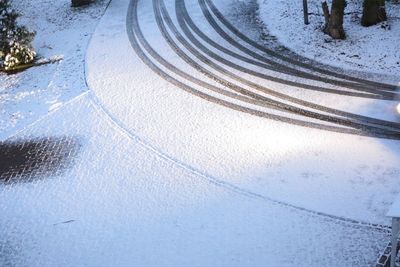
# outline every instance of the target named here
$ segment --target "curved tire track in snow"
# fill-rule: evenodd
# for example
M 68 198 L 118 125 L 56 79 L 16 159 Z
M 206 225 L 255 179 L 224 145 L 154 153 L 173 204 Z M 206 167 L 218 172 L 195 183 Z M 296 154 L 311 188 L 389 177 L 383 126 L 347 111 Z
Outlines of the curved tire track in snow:
M 185 34 L 190 41 L 205 54 L 219 62 L 220 62 L 228 66 L 242 71 L 249 74 L 252 73 L 247 69 L 219 56 L 200 43 L 190 31 L 187 26 L 187 25 L 199 36 L 206 42 L 215 48 L 225 53 L 242 61 L 261 67 L 266 68 L 267 65 L 243 56 L 225 48 L 212 40 L 201 31 L 194 23 L 187 12 L 184 1 L 178 0 L 176 2 L 177 17 L 180 25 Z M 254 83 L 239 76 L 235 75 L 235 79 L 242 83 L 247 85 L 259 91 L 284 100 L 307 107 L 345 117 L 349 118 L 353 118 L 363 122 L 396 128 L 400 127 L 400 123 L 376 119 L 327 107 L 290 96 L 273 90 L 264 86 Z M 274 81 L 288 85 L 294 85 L 301 88 L 306 87 L 312 88 L 312 86 L 296 83 L 271 76 L 270 81 Z M 225 74 L 226 74 L 225 70 L 222 70 L 222 67 L 218 67 L 218 70 Z M 371 97 L 368 94 L 367 97 Z
M 247 49 L 246 50 L 254 56 L 254 59 L 241 55 L 230 50 L 217 43 L 211 39 L 199 29 L 190 17 L 186 8 L 185 2 L 182 0 L 176 0 L 176 10 L 179 23 L 183 31 L 189 40 L 199 49 L 210 57 L 228 66 L 259 78 L 279 83 L 304 89 L 351 96 L 376 99 L 386 99 L 390 100 L 394 98 L 392 94 L 383 96 L 375 94 L 346 91 L 329 88 L 292 81 L 276 77 L 247 68 L 236 64 L 222 57 L 208 49 L 198 41 L 188 28 L 187 26 L 204 41 L 216 49 L 232 57 L 257 67 L 274 71 L 280 71 L 285 74 L 286 68 L 278 67 L 273 68 L 270 64 L 258 61 L 262 56 L 258 55 Z M 306 76 L 297 75 L 297 77 L 307 78 Z M 268 91 L 268 89 L 264 89 L 264 91 Z
M 209 60 L 200 53 L 192 46 L 185 39 L 176 28 L 169 15 L 163 0 L 156 4 L 156 16 L 160 30 L 171 47 L 184 61 L 206 76 L 239 93 L 241 93 L 260 101 L 265 101 L 271 103 L 278 109 L 303 115 L 312 118 L 335 123 L 346 126 L 352 126 L 360 129 L 366 126 L 354 121 L 350 121 L 339 118 L 313 112 L 270 99 L 258 94 L 252 92 L 240 86 L 231 83 L 217 76 L 205 69 L 185 54 L 173 40 L 168 33 L 160 18 L 161 16 L 158 11 L 158 5 L 160 6 L 164 19 L 177 40 L 198 59 L 205 64 L 230 78 L 247 85 L 261 92 L 298 104 L 311 108 L 341 116 L 358 120 L 365 123 L 379 126 L 392 127 L 392 130 L 398 130 L 400 126 L 399 123 L 376 119 L 342 111 L 322 106 L 292 97 L 275 91 L 247 80 L 231 72 Z M 177 8 L 177 17 L 183 30 L 191 41 L 206 54 L 220 62 L 225 64 L 234 69 L 243 70 L 244 68 L 232 62 L 221 57 L 209 50 L 196 40 L 193 35 L 189 32 Z M 177 6 L 184 3 L 181 1 L 177 1 Z
M 146 55 L 146 52 L 156 60 L 164 67 L 172 71 L 177 75 L 186 79 L 189 81 L 201 86 L 210 90 L 235 99 L 244 101 L 248 103 L 255 103 L 252 99 L 236 94 L 214 86 L 192 76 L 184 72 L 162 58 L 150 45 L 145 38 L 140 28 L 137 16 L 128 19 L 134 24 L 131 25 L 127 24 L 128 33 L 132 46 L 143 62 L 147 65 L 156 73 L 167 81 L 170 82 L 179 88 L 185 91 L 208 101 L 239 111 L 249 114 L 261 117 L 288 123 L 306 127 L 309 127 L 328 130 L 338 132 L 357 134 L 363 135 L 367 134 L 357 130 L 336 127 L 298 120 L 268 113 L 238 105 L 233 103 L 213 96 L 205 93 L 190 86 L 169 75 L 160 68 Z M 143 46 L 146 51 L 142 50 L 141 46 Z M 391 137 L 396 138 L 396 135 Z
M 336 132 L 393 139 L 399 139 L 398 127 L 389 130 L 337 117 L 329 116 L 309 111 L 282 103 L 253 93 L 245 89 L 220 78 L 203 68 L 184 54 L 172 40 L 163 26 L 161 15 L 158 11 L 157 2 L 154 6 L 155 17 L 159 27 L 166 40 L 172 47 L 179 56 L 183 58 L 186 62 L 206 76 L 235 91 L 234 93 L 214 86 L 192 76 L 184 72 L 165 60 L 152 48 L 143 35 L 138 22 L 133 22 L 134 33 L 138 39 L 140 44 L 134 45 L 136 52 L 141 55 L 142 60 L 154 70 L 157 74 L 185 91 L 209 101 L 232 109 L 261 117 L 306 127 L 314 128 Z M 146 52 L 160 64 L 177 75 L 185 79 L 202 87 L 237 100 L 256 105 L 276 109 L 333 123 L 353 128 L 346 128 L 306 121 L 291 118 L 273 114 L 235 104 L 231 102 L 210 95 L 194 88 L 169 75 L 163 71 L 147 57 Z M 140 45 L 143 46 L 146 51 L 141 50 Z M 207 58 L 202 58 L 203 62 L 207 62 Z M 183 43 L 183 38 L 178 37 Z M 174 34 L 178 34 L 176 28 Z M 171 21 L 168 22 L 172 26 Z
M 357 88 L 362 89 L 362 86 L 369 86 L 371 89 L 387 91 L 396 91 L 399 87 L 396 85 L 388 84 L 359 78 L 321 68 L 296 60 L 290 58 L 280 54 L 275 51 L 263 46 L 251 39 L 241 32 L 226 19 L 211 0 L 198 0 L 204 15 L 208 21 L 214 28 L 217 31 L 222 34 L 221 36 L 228 38 L 229 41 L 233 41 L 235 46 L 241 47 L 245 49 L 244 51 L 253 52 L 237 42 L 226 32 L 221 28 L 213 17 L 213 15 L 231 32 L 237 37 L 246 43 L 259 51 L 277 59 L 318 73 L 336 78 L 354 82 L 357 83 L 344 83 L 341 85 L 350 87 L 355 86 L 353 89 Z M 276 62 L 273 62 L 279 66 L 285 68 L 286 65 L 282 65 Z M 254 54 L 258 57 L 261 55 Z M 318 76 L 314 77 L 318 79 Z
M 143 140 L 134 133 L 124 127 L 123 124 L 105 109 L 102 104 L 97 102 L 97 105 L 102 112 L 106 114 L 115 125 L 122 131 L 132 138 L 140 142 L 143 146 L 152 151 L 167 161 L 171 162 L 192 173 L 206 180 L 215 185 L 245 196 L 258 199 L 288 208 L 304 212 L 312 216 L 317 216 L 343 223 L 351 227 L 365 227 L 374 231 L 389 232 L 391 227 L 386 225 L 376 224 L 328 214 L 296 206 L 292 204 L 270 198 L 266 196 L 247 190 L 211 176 L 188 165 L 178 160 L 171 157 Z M 160 71 L 159 75 L 168 75 L 162 72 L 154 63 L 149 60 L 140 46 L 138 37 L 134 31 L 139 26 L 138 22 L 137 11 L 138 0 L 130 0 L 126 24 L 127 22 L 127 32 L 132 46 L 146 65 L 156 71 Z M 99 100 L 94 95 L 95 101 Z M 172 80 L 172 77 L 164 77 Z
M 247 100 L 246 102 L 253 104 L 267 107 L 296 114 L 337 124 L 344 126 L 348 126 L 372 132 L 382 130 L 375 127 L 369 127 L 352 121 L 317 113 L 285 104 L 265 97 L 261 95 L 256 94 L 215 75 L 198 64 L 184 53 L 174 41 L 168 32 L 163 22 L 162 17 L 168 25 L 170 29 L 178 40 L 192 53 L 204 63 L 208 64 L 208 65 L 218 69 L 218 67 L 201 55 L 185 41 L 176 28 L 169 16 L 163 1 L 155 0 L 153 3 L 155 13 L 158 26 L 165 39 L 173 50 L 187 63 L 194 68 L 211 79 L 216 81 L 222 85 L 227 87 L 238 93 L 254 98 L 256 100 Z M 240 77 L 233 74 L 222 68 L 221 72 L 236 80 L 240 80 Z M 236 97 L 233 95 L 232 97 L 240 100 L 240 96 Z M 163 15 L 161 15 L 160 9 L 161 7 Z

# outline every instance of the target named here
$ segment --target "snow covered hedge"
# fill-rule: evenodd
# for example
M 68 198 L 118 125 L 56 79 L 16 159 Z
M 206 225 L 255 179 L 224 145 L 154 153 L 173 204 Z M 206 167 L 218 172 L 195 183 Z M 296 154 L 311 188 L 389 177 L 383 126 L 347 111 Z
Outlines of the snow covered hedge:
M 34 59 L 36 55 L 31 44 L 35 36 L 35 32 L 31 32 L 24 26 L 19 26 L 17 23 L 17 19 L 19 15 L 13 8 L 12 10 L 9 0 L 0 0 L 0 67 L 6 70 L 11 70 L 20 65 L 31 63 Z

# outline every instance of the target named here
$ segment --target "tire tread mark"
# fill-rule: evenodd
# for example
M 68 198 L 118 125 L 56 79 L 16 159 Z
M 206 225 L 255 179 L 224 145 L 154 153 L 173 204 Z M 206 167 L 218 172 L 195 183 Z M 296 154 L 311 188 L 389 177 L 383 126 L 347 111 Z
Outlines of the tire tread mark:
M 256 193 L 247 190 L 221 180 L 196 169 L 178 160 L 173 158 L 149 144 L 127 130 L 115 121 L 122 131 L 126 132 L 129 136 L 134 138 L 140 142 L 143 146 L 157 154 L 161 158 L 178 166 L 206 180 L 212 184 L 222 187 L 226 189 L 244 196 L 265 201 L 270 203 L 306 213 L 312 216 L 316 216 L 335 221 L 335 222 L 344 224 L 354 228 L 358 228 L 362 227 L 384 233 L 390 233 L 391 227 L 387 225 L 366 222 L 316 211 L 311 210 L 285 202 L 273 199 L 263 195 Z M 143 62 L 151 69 L 164 78 L 169 78 L 166 73 L 163 74 L 161 69 L 160 69 L 153 63 L 149 59 L 141 49 L 139 44 L 137 38 L 141 36 L 137 14 L 137 5 L 139 0 L 130 0 L 126 21 L 127 34 L 132 47 Z M 98 106 L 103 109 L 103 105 Z M 108 114 L 104 109 L 103 111 Z M 139 34 L 137 31 L 139 28 Z
M 213 19 L 207 7 L 209 7 L 211 11 L 219 20 L 222 24 L 234 34 L 238 37 L 245 42 L 258 50 L 278 59 L 303 68 L 309 69 L 316 72 L 341 79 L 355 82 L 364 85 L 381 88 L 375 90 L 385 90 L 394 91 L 398 89 L 397 85 L 382 83 L 364 79 L 320 68 L 300 61 L 294 60 L 288 57 L 282 55 L 278 53 L 259 44 L 242 33 L 227 20 L 218 9 L 211 0 L 198 0 L 203 12 L 208 18 L 212 20 L 216 23 Z

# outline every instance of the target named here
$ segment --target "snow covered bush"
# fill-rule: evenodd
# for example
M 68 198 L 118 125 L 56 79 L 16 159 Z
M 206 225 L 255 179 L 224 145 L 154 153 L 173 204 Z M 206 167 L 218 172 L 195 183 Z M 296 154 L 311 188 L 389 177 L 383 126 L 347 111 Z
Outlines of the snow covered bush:
M 33 50 L 26 46 L 24 46 L 16 42 L 15 42 L 11 44 L 11 45 L 9 53 L 5 56 L 4 63 L 3 63 L 5 70 L 10 70 L 21 64 L 27 64 L 33 61 L 36 55 L 36 54 Z
M 30 31 L 24 26 L 19 26 L 17 23 L 17 19 L 19 15 L 13 8 L 12 10 L 9 0 L 0 0 L 0 66 L 5 69 L 9 70 L 19 65 L 29 63 L 33 61 L 36 55 L 31 44 L 36 33 Z

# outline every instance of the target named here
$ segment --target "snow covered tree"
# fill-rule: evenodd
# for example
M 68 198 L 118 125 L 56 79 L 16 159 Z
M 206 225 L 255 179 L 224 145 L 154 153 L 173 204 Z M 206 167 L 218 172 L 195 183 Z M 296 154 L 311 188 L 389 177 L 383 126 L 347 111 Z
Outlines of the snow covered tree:
M 387 20 L 387 16 L 385 6 L 385 0 L 364 0 L 363 7 L 363 13 L 361 21 L 362 26 L 368 27 L 369 26 L 374 25 L 380 22 L 385 21 Z
M 326 34 L 329 34 L 332 38 L 337 39 L 345 39 L 346 35 L 343 26 L 344 11 L 346 6 L 346 1 L 344 0 L 332 0 L 331 12 L 330 13 L 329 8 L 327 3 L 325 0 L 322 4 L 322 6 L 325 18 L 325 26 L 323 30 Z
M 29 31 L 26 27 L 17 25 L 17 19 L 19 15 L 11 6 L 9 0 L 0 0 L 0 66 L 8 70 L 22 64 L 26 64 L 32 62 L 36 55 L 32 48 L 31 44 L 36 33 Z

